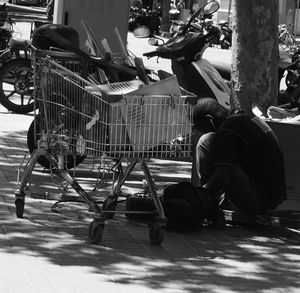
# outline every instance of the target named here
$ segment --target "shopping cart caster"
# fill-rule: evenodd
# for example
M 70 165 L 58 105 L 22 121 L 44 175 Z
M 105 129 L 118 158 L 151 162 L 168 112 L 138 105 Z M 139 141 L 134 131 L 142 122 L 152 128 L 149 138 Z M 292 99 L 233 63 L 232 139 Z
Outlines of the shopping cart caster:
M 23 218 L 24 208 L 24 200 L 20 199 L 16 199 L 15 201 L 16 213 L 17 218 Z
M 114 217 L 115 213 L 114 211 L 116 210 L 117 205 L 117 201 L 116 199 L 112 199 L 108 198 L 104 200 L 103 204 L 102 209 L 104 212 L 104 214 L 105 218 L 110 219 L 112 219 Z
M 149 227 L 149 237 L 152 244 L 156 245 L 160 245 L 163 241 L 164 240 L 165 228 L 166 225 L 165 222 L 155 220 L 155 221 L 150 224 Z
M 93 244 L 97 244 L 102 240 L 104 228 L 105 226 L 105 222 L 103 218 L 96 218 L 89 224 L 88 231 L 88 238 L 89 242 Z
M 25 202 L 25 198 L 22 194 L 18 193 L 15 194 L 16 199 L 15 200 L 16 214 L 17 218 L 23 218 L 24 208 Z

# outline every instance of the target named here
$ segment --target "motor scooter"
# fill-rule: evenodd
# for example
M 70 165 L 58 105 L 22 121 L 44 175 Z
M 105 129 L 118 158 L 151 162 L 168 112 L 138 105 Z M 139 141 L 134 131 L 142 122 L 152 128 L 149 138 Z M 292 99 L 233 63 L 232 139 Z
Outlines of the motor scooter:
M 287 29 L 285 25 L 279 25 L 278 30 L 279 51 L 278 74 L 278 91 L 277 104 L 282 108 L 294 108 L 300 106 L 300 77 L 299 54 L 299 48 L 292 34 Z M 231 79 L 231 51 L 230 53 L 232 32 L 230 28 L 228 28 L 228 21 L 218 22 L 221 27 L 221 32 L 220 43 L 222 49 L 228 49 L 230 57 L 225 59 L 215 58 L 218 55 L 224 55 L 224 52 L 215 50 L 213 58 L 208 58 L 209 62 L 214 66 L 225 80 L 230 81 Z
M 279 46 L 278 78 L 278 88 L 277 105 L 283 108 L 295 108 L 300 106 L 300 68 L 298 62 L 292 60 L 292 56 L 281 47 L 283 46 Z M 203 55 L 207 59 L 218 72 L 226 82 L 230 83 L 231 77 L 231 54 L 230 49 L 225 51 L 225 50 L 215 48 L 211 48 L 205 51 Z M 222 55 L 222 58 L 218 57 Z
M 232 43 L 232 31 L 229 25 L 228 21 L 220 21 L 219 24 L 221 33 L 219 41 L 220 43 L 221 49 L 228 49 L 231 47 Z
M 170 22 L 171 23 L 169 31 L 171 36 L 174 36 L 180 29 L 184 24 L 184 22 L 180 20 L 179 21 L 180 11 L 178 9 L 174 8 L 173 8 L 169 10 L 169 14 Z
M 140 9 L 136 7 L 134 7 L 130 9 L 129 16 L 128 27 L 129 31 L 134 31 L 137 27 L 142 26 L 146 26 L 150 31 L 150 35 L 159 34 L 159 31 L 161 22 L 159 17 L 159 13 L 155 10 L 145 9 L 144 8 Z
M 31 65 L 29 45 L 30 44 L 27 40 L 11 38 L 6 49 L 0 54 L 0 64 L 2 65 L 0 71 L 0 103 L 6 108 L 14 113 L 23 114 L 31 112 L 34 110 L 33 92 L 33 71 Z
M 212 42 L 219 38 L 218 34 L 219 30 L 212 30 L 205 32 L 198 32 L 190 31 L 189 29 L 195 18 L 202 13 L 206 16 L 211 15 L 219 9 L 219 3 L 216 1 L 212 1 L 198 8 L 192 16 L 183 30 L 165 43 L 157 47 L 155 51 L 142 54 L 149 58 L 156 56 L 167 59 L 171 59 L 173 72 L 177 77 L 180 86 L 189 91 L 197 95 L 197 99 L 204 97 L 210 97 L 216 99 L 221 105 L 227 109 L 230 107 L 230 89 L 228 85 L 216 69 L 212 66 L 210 62 L 202 57 L 203 52 L 209 45 Z

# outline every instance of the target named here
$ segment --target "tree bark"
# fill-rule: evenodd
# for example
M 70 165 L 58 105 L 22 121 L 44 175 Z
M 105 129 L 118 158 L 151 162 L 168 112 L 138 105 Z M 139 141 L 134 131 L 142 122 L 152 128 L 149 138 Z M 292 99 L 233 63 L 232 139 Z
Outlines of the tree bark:
M 170 18 L 169 14 L 170 8 L 171 0 L 162 0 L 162 4 L 161 2 L 162 8 L 162 16 L 161 31 L 164 32 L 169 32 L 170 26 Z
M 271 105 L 275 105 L 277 101 L 278 87 L 278 39 L 277 35 L 278 29 L 278 1 L 270 0 L 233 0 L 233 28 L 232 51 L 232 83 L 231 110 L 243 110 L 250 114 L 254 104 L 258 105 L 262 112 L 266 113 L 267 108 Z
M 159 4 L 159 0 L 153 0 L 152 3 L 152 9 L 155 10 Z

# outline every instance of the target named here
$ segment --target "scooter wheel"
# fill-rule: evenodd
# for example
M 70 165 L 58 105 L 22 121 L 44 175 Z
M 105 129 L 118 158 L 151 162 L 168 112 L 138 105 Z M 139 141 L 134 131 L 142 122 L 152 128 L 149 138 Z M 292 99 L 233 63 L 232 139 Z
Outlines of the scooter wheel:
M 31 112 L 34 110 L 33 87 L 33 69 L 31 65 L 31 60 L 23 58 L 18 58 L 4 63 L 4 64 L 0 71 L 0 103 L 6 108 L 14 113 L 23 114 Z

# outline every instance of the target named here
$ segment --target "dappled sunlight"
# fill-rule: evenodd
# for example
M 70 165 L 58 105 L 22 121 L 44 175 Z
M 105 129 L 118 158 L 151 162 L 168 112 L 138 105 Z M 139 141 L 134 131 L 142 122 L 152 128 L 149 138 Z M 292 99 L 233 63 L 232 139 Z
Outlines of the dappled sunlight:
M 267 254 L 268 253 L 275 253 L 276 251 L 276 249 L 272 247 L 268 247 L 260 245 L 255 245 L 241 244 L 240 247 L 243 248 L 251 253 L 251 252 L 260 254 L 263 253 Z
M 262 271 L 259 263 L 256 263 L 246 262 L 243 260 L 240 261 L 228 259 L 217 258 L 212 261 L 215 263 L 215 266 L 220 275 L 224 275 L 227 276 L 231 275 L 232 272 L 234 276 L 237 273 L 236 268 L 239 268 L 238 273 L 241 274 L 247 274 L 247 278 L 252 278 L 252 276 L 249 277 L 249 273 L 257 275 L 257 274 L 261 274 Z
M 105 280 L 123 284 L 133 284 L 137 283 L 150 288 L 174 288 L 174 281 L 183 291 L 199 293 L 199 288 L 208 288 L 216 283 L 232 291 L 240 292 L 241 289 L 256 282 L 255 288 L 269 290 L 273 288 L 272 278 L 276 275 L 286 284 L 285 278 L 291 287 L 298 285 L 299 260 L 296 264 L 288 260 L 293 257 L 295 248 L 300 249 L 294 234 L 285 236 L 275 234 L 267 231 L 255 231 L 231 227 L 226 231 L 206 231 L 191 233 L 184 233 L 166 232 L 165 240 L 161 246 L 153 246 L 149 243 L 147 226 L 143 223 L 128 220 L 122 215 L 115 216 L 113 220 L 107 220 L 102 241 L 99 245 L 92 245 L 87 242 L 87 227 L 92 215 L 83 219 L 78 219 L 78 212 L 83 211 L 80 207 L 66 214 L 54 214 L 50 212 L 51 202 L 30 199 L 27 204 L 31 207 L 25 210 L 26 218 L 5 221 L 1 221 L 1 227 L 5 230 L 6 240 L 10 242 L 11 246 L 1 247 L 0 251 L 21 254 L 28 257 L 33 256 L 29 251 L 34 251 L 35 257 L 39 256 L 48 262 L 62 266 L 79 267 L 87 272 L 92 272 L 99 277 L 108 273 L 112 280 Z M 278 266 L 278 259 L 287 261 L 279 263 L 284 265 Z M 289 271 L 289 277 L 283 275 L 285 271 Z
M 3 150 L 7 149 L 8 151 L 8 149 L 13 152 L 19 151 L 24 152 L 24 148 L 12 147 L 8 146 L 5 144 L 0 144 L 0 148 Z M 19 157 L 19 155 L 15 155 L 15 153 L 12 155 L 9 156 L 13 158 L 15 157 Z
M 288 254 L 284 254 L 284 255 L 287 259 L 291 261 L 295 261 L 299 262 L 300 260 L 300 255 L 297 253 L 298 254 L 294 253 L 286 253 Z M 298 265 L 299 271 L 300 269 L 300 265 Z
M 0 166 L 5 166 L 14 167 L 18 167 L 21 165 L 17 163 L 15 164 L 13 164 L 9 162 L 5 162 L 4 160 L 4 162 L 0 160 Z
M 255 293 L 280 291 L 289 293 L 300 286 L 299 279 L 300 261 L 299 257 L 300 247 L 300 235 L 298 231 L 284 231 L 280 229 L 248 229 L 230 225 L 223 231 L 206 230 L 194 232 L 179 233 L 166 230 L 164 242 L 160 246 L 150 245 L 148 223 L 128 220 L 124 214 L 116 214 L 114 218 L 106 221 L 102 240 L 100 244 L 89 244 L 87 237 L 89 224 L 94 218 L 94 213 L 89 211 L 85 204 L 76 202 L 63 202 L 58 204 L 55 213 L 50 210 L 57 201 L 44 199 L 48 195 L 60 197 L 60 180 L 37 164 L 31 176 L 25 200 L 24 219 L 17 219 L 15 213 L 14 196 L 17 180 L 17 171 L 24 155 L 28 152 L 26 145 L 26 131 L 19 131 L 15 133 L 5 133 L 0 139 L 6 157 L 0 157 L 0 165 L 5 172 L 6 185 L 2 185 L 0 192 L 0 260 L 13 259 L 24 266 L 31 278 L 35 276 L 42 277 L 56 276 L 60 282 L 77 282 L 78 275 L 101 285 L 101 291 L 108 292 L 117 285 L 122 286 L 136 285 L 140 288 L 150 291 L 185 292 L 197 293 L 202 292 L 243 292 L 249 290 Z M 168 184 L 189 179 L 191 168 L 191 162 L 152 159 L 147 161 L 152 175 L 160 192 Z M 102 175 L 98 173 L 99 160 L 87 159 L 76 168 L 75 175 L 81 185 L 98 199 L 102 200 L 111 189 L 113 173 L 101 181 Z M 129 177 L 122 191 L 131 194 L 142 188 L 143 173 L 139 164 Z M 14 270 L 4 263 L 4 274 L 16 274 Z M 77 194 L 70 188 L 66 195 Z M 46 273 L 40 270 L 41 265 L 46 268 Z M 120 209 L 124 207 L 124 202 L 119 202 Z M 36 274 L 30 275 L 33 269 Z M 20 175 L 24 172 L 21 168 Z

